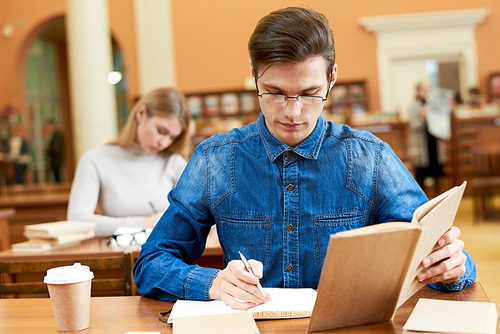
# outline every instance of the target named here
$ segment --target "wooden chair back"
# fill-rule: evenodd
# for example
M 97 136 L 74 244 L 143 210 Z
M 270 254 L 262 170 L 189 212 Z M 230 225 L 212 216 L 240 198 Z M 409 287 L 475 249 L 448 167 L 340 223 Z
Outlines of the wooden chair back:
M 473 176 L 470 181 L 470 187 L 473 198 L 474 210 L 474 222 L 478 222 L 483 219 L 496 214 L 497 210 L 494 206 L 493 195 L 500 193 L 500 143 L 496 140 L 480 142 L 476 141 L 472 155 L 473 167 Z M 482 134 L 485 136 L 490 134 Z
M 479 177 L 494 176 L 495 174 L 500 173 L 500 146 L 498 149 L 494 146 L 477 145 L 474 149 L 472 155 L 473 177 Z
M 16 210 L 12 208 L 7 208 L 9 209 L 1 209 L 0 212 L 0 251 L 3 250 L 9 249 L 11 244 L 10 239 L 10 237 L 9 218 L 15 215 L 16 214 Z
M 91 287 L 92 291 L 123 291 L 126 296 L 135 295 L 132 275 L 133 261 L 132 253 L 127 252 L 122 255 L 118 255 L 99 258 L 88 258 L 76 260 L 40 260 L 17 262 L 0 262 L 0 276 L 25 273 L 45 273 L 48 269 L 61 266 L 67 266 L 72 265 L 76 262 L 89 266 L 91 271 L 96 272 L 116 269 L 123 270 L 123 277 L 117 278 L 97 278 L 97 275 L 92 281 Z M 48 293 L 47 285 L 42 281 L 34 282 L 2 282 L 0 284 L 0 296 L 11 295 L 27 295 Z

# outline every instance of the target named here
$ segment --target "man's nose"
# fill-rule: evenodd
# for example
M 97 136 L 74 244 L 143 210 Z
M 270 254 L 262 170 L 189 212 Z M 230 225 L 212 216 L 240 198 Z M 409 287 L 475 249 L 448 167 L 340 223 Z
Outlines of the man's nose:
M 301 112 L 301 108 L 300 104 L 296 98 L 288 98 L 284 105 L 283 112 L 287 117 L 292 118 L 299 116 Z

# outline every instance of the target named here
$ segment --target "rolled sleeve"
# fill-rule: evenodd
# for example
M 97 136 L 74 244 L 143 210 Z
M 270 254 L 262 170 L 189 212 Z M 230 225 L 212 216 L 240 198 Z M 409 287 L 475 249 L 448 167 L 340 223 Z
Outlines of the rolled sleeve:
M 464 289 L 471 285 L 475 281 L 476 277 L 476 268 L 475 263 L 471 256 L 467 252 L 463 251 L 467 258 L 465 264 L 466 270 L 464 274 L 456 281 L 451 283 L 442 283 L 440 282 L 436 283 L 428 284 L 428 286 L 436 290 L 448 292 L 459 291 Z

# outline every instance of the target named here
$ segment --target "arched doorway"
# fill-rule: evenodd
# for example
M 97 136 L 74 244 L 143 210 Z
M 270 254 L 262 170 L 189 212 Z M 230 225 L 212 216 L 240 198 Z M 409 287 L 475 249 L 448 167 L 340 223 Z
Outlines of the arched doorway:
M 25 67 L 26 106 L 28 110 L 26 123 L 28 131 L 27 135 L 30 140 L 32 161 L 30 167 L 32 181 L 36 183 L 47 183 L 55 182 L 56 178 L 51 167 L 51 158 L 47 155 L 53 136 L 49 131 L 45 131 L 50 127 L 44 127 L 49 121 L 53 121 L 62 134 L 64 145 L 61 181 L 71 182 L 77 161 L 74 161 L 73 148 L 72 124 L 69 99 L 67 53 L 65 19 L 63 15 L 42 24 L 37 29 L 39 34 L 33 38 L 34 42 L 28 48 Z M 117 115 L 120 126 L 128 113 L 126 101 L 126 84 L 124 72 L 124 63 L 122 54 L 117 44 L 113 40 L 113 55 L 114 71 L 121 73 L 122 79 L 114 82 L 118 109 Z
M 59 166 L 58 160 L 62 159 L 63 163 L 61 172 L 63 181 L 71 180 L 71 175 L 74 165 L 71 152 L 72 143 L 71 130 L 71 119 L 69 109 L 65 28 L 64 16 L 53 20 L 40 34 L 29 49 L 25 67 L 26 104 L 28 109 L 28 127 L 31 140 L 32 168 L 34 183 L 54 182 L 55 178 L 52 172 L 50 157 L 48 153 L 52 151 L 51 155 L 55 165 Z M 56 128 L 62 135 L 63 150 L 57 149 L 60 145 L 51 145 L 52 138 L 56 136 L 45 129 L 44 125 L 48 122 L 53 122 Z

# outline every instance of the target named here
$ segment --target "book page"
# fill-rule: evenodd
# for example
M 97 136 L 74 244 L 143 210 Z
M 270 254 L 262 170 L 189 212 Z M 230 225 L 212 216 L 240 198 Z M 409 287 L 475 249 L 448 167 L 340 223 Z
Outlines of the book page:
M 205 301 L 183 300 L 176 301 L 172 309 L 168 322 L 171 323 L 174 318 L 181 317 L 203 316 L 219 314 L 229 314 L 239 312 L 247 312 L 251 313 L 255 319 L 274 318 L 292 318 L 307 317 L 311 314 L 316 298 L 317 292 L 313 289 L 306 288 L 300 289 L 272 288 L 264 288 L 265 292 L 270 294 L 273 298 L 270 302 L 259 305 L 246 311 L 233 309 L 220 300 Z
M 452 227 L 462 197 L 467 183 L 465 182 L 460 186 L 454 187 L 419 207 L 414 213 L 412 222 L 421 225 L 422 229 L 422 233 L 412 258 L 402 291 L 397 304 L 397 308 L 401 305 L 410 297 L 424 285 L 416 280 L 416 276 L 420 271 L 424 269 L 421 265 L 422 260 L 433 251 L 439 238 L 448 230 Z
M 403 330 L 410 331 L 447 333 L 492 334 L 496 332 L 496 328 L 498 316 L 495 303 L 485 302 L 451 301 L 420 298 L 403 328 Z
M 461 186 L 456 186 L 437 196 L 425 203 L 416 209 L 413 215 L 412 219 L 412 223 L 422 223 L 422 219 L 435 207 L 445 199 L 449 197 L 453 193 L 457 192 L 461 187 L 465 188 L 467 183 L 468 182 L 464 181 Z

